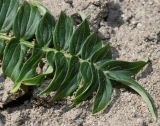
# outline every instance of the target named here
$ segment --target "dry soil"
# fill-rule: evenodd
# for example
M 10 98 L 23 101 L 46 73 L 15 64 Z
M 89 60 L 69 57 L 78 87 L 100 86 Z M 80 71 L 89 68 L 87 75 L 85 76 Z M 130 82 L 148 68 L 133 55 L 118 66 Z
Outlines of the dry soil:
M 73 17 L 75 24 L 79 24 L 81 21 L 78 15 L 79 12 L 84 13 L 88 17 L 90 24 L 91 30 L 98 32 L 101 37 L 104 41 L 110 41 L 114 58 L 117 59 L 132 61 L 139 60 L 145 60 L 150 59 L 151 63 L 142 71 L 135 77 L 145 88 L 149 92 L 153 98 L 158 111 L 159 117 L 157 122 L 154 122 L 148 110 L 146 105 L 143 101 L 141 97 L 132 91 L 124 88 L 114 89 L 114 95 L 112 99 L 111 103 L 107 109 L 103 112 L 95 116 L 92 116 L 90 111 L 91 101 L 87 101 L 73 109 L 69 108 L 70 99 L 55 103 L 51 105 L 34 97 L 29 100 L 31 96 L 25 96 L 28 100 L 25 101 L 21 100 L 22 104 L 16 107 L 11 106 L 4 109 L 0 111 L 0 125 L 11 126 L 160 126 L 160 0 L 88 0 L 41 0 L 41 2 L 49 8 L 55 17 L 57 17 L 62 9 L 69 15 Z M 0 80 L 2 87 L 0 90 L 1 102 L 2 106 L 10 94 L 7 94 L 4 90 L 4 85 L 7 84 L 8 85 L 12 83 L 8 80 L 4 79 L 2 74 Z M 9 100 L 16 99 L 17 98 L 12 98 Z M 22 95 L 23 91 L 19 94 Z M 7 86 L 6 89 L 10 89 Z

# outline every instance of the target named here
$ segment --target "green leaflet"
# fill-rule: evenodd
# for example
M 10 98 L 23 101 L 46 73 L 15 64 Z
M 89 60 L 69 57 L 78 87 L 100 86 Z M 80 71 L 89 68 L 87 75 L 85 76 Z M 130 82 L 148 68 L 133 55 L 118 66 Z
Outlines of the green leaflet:
M 24 85 L 31 86 L 36 86 L 40 84 L 44 81 L 45 77 L 45 75 L 49 74 L 47 72 L 46 74 L 44 73 L 39 75 L 38 75 L 28 79 L 23 80 L 22 82 Z
M 93 54 L 91 58 L 91 62 L 95 62 L 95 63 L 99 62 L 103 62 L 109 60 L 113 59 L 112 58 L 112 55 L 111 50 L 109 44 L 108 44 L 104 46 L 98 50 L 94 53 Z
M 19 10 L 15 18 L 15 20 L 13 26 L 13 31 L 16 38 L 20 38 L 26 40 L 30 39 L 35 33 L 37 27 L 40 20 L 40 14 L 37 8 L 38 7 L 32 6 L 28 3 L 26 2 L 25 1 Z
M 55 21 L 54 17 L 49 13 L 47 11 L 39 23 L 38 28 L 37 26 L 36 37 L 37 41 L 36 42 L 36 46 L 39 48 L 45 47 L 45 46 L 49 45 L 49 44 L 52 40 L 52 32 L 55 25 Z M 37 75 L 31 78 L 23 80 L 23 82 L 25 85 L 32 86 L 37 85 L 44 81 L 46 75 L 47 75 L 53 72 L 53 66 L 51 67 L 49 67 L 46 72 L 42 73 L 39 75 Z M 47 53 L 47 58 L 49 62 L 50 63 L 53 58 L 51 56 L 55 55 L 53 53 L 52 55 L 49 51 L 49 53 Z
M 56 91 L 61 85 L 63 81 L 63 80 L 65 77 L 67 73 L 68 65 L 68 63 L 66 59 L 62 53 L 58 52 L 59 53 L 56 53 L 54 57 L 54 61 L 53 61 L 55 64 L 55 73 L 53 78 L 47 88 L 42 91 L 41 94 L 53 91 Z
M 92 108 L 92 112 L 93 114 L 98 112 L 104 109 L 108 104 L 111 98 L 112 92 L 112 85 L 110 80 L 106 78 L 103 72 L 102 71 L 98 71 L 98 81 L 99 85 L 95 98 L 94 103 Z
M 81 55 L 82 59 L 87 59 L 91 57 L 92 55 L 93 54 L 99 49 L 102 47 L 102 43 L 100 39 L 96 34 L 97 33 L 93 33 L 89 36 L 88 37 L 84 43 L 84 46 L 83 44 Z
M 83 78 L 84 82 L 83 86 L 79 89 L 78 90 L 76 94 L 75 99 L 73 101 L 73 106 L 77 105 L 78 104 L 82 101 L 87 99 L 88 97 L 92 95 L 95 90 L 96 90 L 98 82 L 97 83 L 97 78 L 96 78 L 97 76 L 94 66 L 89 64 L 90 63 L 84 62 L 81 65 L 81 74 Z
M 56 24 L 55 29 L 53 35 L 53 44 L 56 49 L 59 50 L 63 49 L 64 47 L 67 48 L 69 47 L 67 47 L 68 45 L 68 41 L 69 41 L 73 31 L 73 24 L 71 18 L 67 16 L 66 15 L 64 12 L 61 12 L 59 19 Z
M 52 32 L 55 25 L 55 20 L 53 16 L 47 12 L 43 17 L 40 22 L 37 28 L 36 34 L 37 44 L 38 46 L 43 47 L 49 45 L 52 40 Z
M 23 80 L 24 85 L 32 86 L 36 86 L 40 84 L 44 81 L 45 77 L 50 74 L 53 73 L 55 68 L 53 67 L 55 67 L 54 62 L 55 53 L 51 51 L 52 52 L 48 52 L 46 56 L 46 57 L 48 61 L 49 66 L 46 71 L 40 74 L 28 79 Z
M 19 40 L 18 40 L 14 38 L 15 39 L 11 39 L 11 40 L 7 46 L 6 47 L 4 51 L 3 60 L 2 67 L 4 74 L 8 76 L 14 81 L 18 78 L 22 65 L 22 63 L 23 63 L 26 52 L 26 47 L 20 44 Z
M 49 51 L 51 52 L 48 52 L 46 56 L 48 63 L 52 68 L 53 69 L 55 69 L 55 53 L 53 51 Z
M 16 15 L 19 4 L 18 0 L 1 0 L 0 3 L 0 31 L 3 32 L 8 32 L 12 26 L 14 19 L 15 15 Z
M 87 21 L 88 20 L 84 20 L 80 25 L 74 32 L 71 38 L 69 51 L 70 51 L 71 54 L 74 55 L 78 54 L 81 49 L 83 44 L 84 44 L 84 42 L 89 35 L 90 33 L 89 25 Z
M 139 61 L 131 62 L 123 61 L 109 60 L 111 61 L 107 61 L 103 63 L 99 64 L 99 67 L 105 71 L 107 72 L 108 71 L 121 71 L 126 72 L 126 75 L 131 76 L 136 74 L 148 63 L 143 61 Z
M 0 58 L 2 58 L 4 49 L 5 48 L 5 44 L 4 40 L 0 40 Z
M 39 49 L 35 48 L 33 50 L 32 56 L 26 61 L 21 69 L 18 77 L 15 82 L 13 89 L 10 91 L 15 92 L 18 90 L 22 83 L 24 81 L 34 77 L 35 75 L 36 77 L 36 69 L 37 65 L 43 56 L 43 52 Z
M 57 91 L 57 92 L 54 97 L 53 99 L 55 100 L 58 99 L 71 95 L 72 92 L 73 94 L 73 91 L 77 88 L 78 84 L 78 80 L 77 82 L 79 69 L 80 64 L 78 58 L 73 56 L 69 61 L 69 63 L 67 73 L 60 87 Z
M 122 73 L 114 71 L 110 72 L 106 73 L 108 74 L 105 74 L 113 80 L 115 80 L 131 88 L 137 92 L 142 97 L 146 103 L 150 112 L 151 112 L 153 118 L 156 122 L 158 116 L 157 113 L 157 111 L 154 105 L 153 99 L 152 98 L 149 94 L 139 83 L 127 76 Z
M 42 16 L 46 14 L 46 13 L 50 13 L 51 15 L 51 12 L 43 5 L 38 1 L 32 1 L 32 5 L 37 7 L 39 11 Z
M 52 67 L 48 67 L 48 69 L 44 72 L 31 78 L 23 80 L 22 82 L 24 85 L 31 86 L 36 86 L 40 84 L 44 81 L 45 77 L 53 72 L 53 68 Z

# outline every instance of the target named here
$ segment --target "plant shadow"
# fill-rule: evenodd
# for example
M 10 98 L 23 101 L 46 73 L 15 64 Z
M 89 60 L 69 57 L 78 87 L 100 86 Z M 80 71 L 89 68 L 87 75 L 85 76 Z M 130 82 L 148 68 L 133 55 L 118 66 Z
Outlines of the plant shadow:
M 137 80 L 145 78 L 153 72 L 152 62 L 150 60 L 149 63 L 147 65 L 138 77 L 136 78 Z
M 0 113 L 0 126 L 2 125 L 2 126 L 6 123 L 6 119 L 4 115 Z
M 124 24 L 124 22 L 122 16 L 123 13 L 121 9 L 120 3 L 118 2 L 110 1 L 112 2 L 109 2 L 107 7 L 108 9 L 108 14 L 106 15 L 107 16 L 102 19 L 106 22 L 107 22 L 108 26 L 113 27 L 111 28 L 119 27 Z

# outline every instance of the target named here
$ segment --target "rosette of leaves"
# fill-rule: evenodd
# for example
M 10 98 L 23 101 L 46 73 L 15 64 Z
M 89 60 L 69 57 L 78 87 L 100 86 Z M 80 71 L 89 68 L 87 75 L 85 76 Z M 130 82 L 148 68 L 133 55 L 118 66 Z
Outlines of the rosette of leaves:
M 57 21 L 48 11 L 47 11 L 41 6 L 25 2 L 22 4 L 17 1 L 19 0 L 0 0 L 0 49 L 2 60 L 2 68 L 4 73 L 7 77 L 11 78 L 14 83 L 12 92 L 18 91 L 22 85 L 29 86 L 37 86 L 50 77 L 50 83 L 39 93 L 42 94 L 54 91 L 55 94 L 52 100 L 58 100 L 74 94 L 74 98 L 71 105 L 75 106 L 83 101 L 88 99 L 88 97 L 93 96 L 93 103 L 92 110 L 93 114 L 103 110 L 109 103 L 112 95 L 113 83 L 115 81 L 117 85 L 121 84 L 131 88 L 141 96 L 147 104 L 150 112 L 156 121 L 157 115 L 156 110 L 151 97 L 143 87 L 135 81 L 132 77 L 142 69 L 146 64 L 146 62 L 142 61 L 129 62 L 116 60 L 112 59 L 112 55 L 109 44 L 104 45 L 96 33 L 91 33 L 86 19 L 76 28 L 73 27 L 72 19 L 63 12 L 62 11 Z M 37 73 L 36 70 L 43 58 L 47 61 L 48 67 L 45 72 Z

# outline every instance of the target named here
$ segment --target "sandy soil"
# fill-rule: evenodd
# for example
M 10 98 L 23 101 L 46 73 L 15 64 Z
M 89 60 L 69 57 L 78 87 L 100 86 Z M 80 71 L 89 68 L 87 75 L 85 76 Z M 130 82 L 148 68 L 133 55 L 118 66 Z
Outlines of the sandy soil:
M 11 106 L 1 110 L 0 119 L 0 125 L 11 126 L 160 126 L 160 0 L 113 0 L 115 1 L 100 0 L 40 0 L 43 4 L 48 6 L 52 13 L 56 16 L 60 13 L 61 10 L 65 10 L 68 14 L 72 16 L 76 24 L 80 23 L 79 16 L 78 18 L 77 13 L 81 12 L 87 15 L 90 22 L 91 29 L 94 31 L 97 31 L 104 41 L 109 41 L 111 42 L 114 58 L 119 59 L 131 61 L 138 60 L 143 60 L 150 59 L 151 63 L 141 72 L 135 77 L 145 88 L 152 96 L 155 102 L 158 111 L 159 117 L 157 122 L 153 122 L 150 114 L 147 109 L 146 104 L 142 101 L 141 97 L 132 91 L 127 90 L 124 88 L 114 89 L 114 95 L 112 99 L 111 103 L 107 109 L 103 112 L 95 116 L 92 116 L 90 111 L 91 101 L 87 101 L 73 109 L 70 109 L 69 106 L 70 101 L 69 99 L 59 102 L 52 104 L 48 104 L 41 101 L 35 97 L 31 98 L 27 97 L 28 100 L 24 101 L 21 100 L 22 104 L 15 103 L 16 107 Z M 0 96 L 4 97 L 5 93 L 3 87 L 0 91 Z M 2 75 L 0 81 L 3 86 L 6 83 Z

